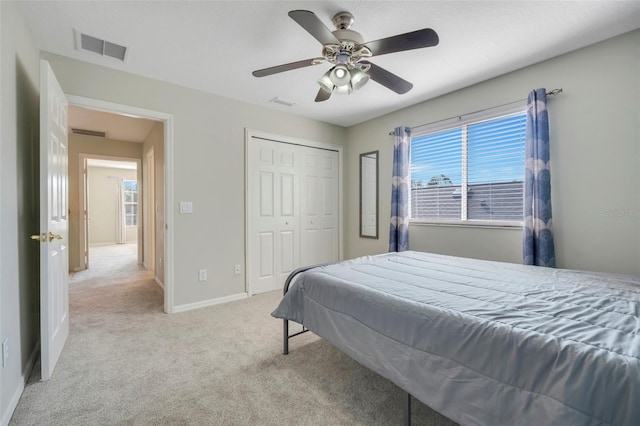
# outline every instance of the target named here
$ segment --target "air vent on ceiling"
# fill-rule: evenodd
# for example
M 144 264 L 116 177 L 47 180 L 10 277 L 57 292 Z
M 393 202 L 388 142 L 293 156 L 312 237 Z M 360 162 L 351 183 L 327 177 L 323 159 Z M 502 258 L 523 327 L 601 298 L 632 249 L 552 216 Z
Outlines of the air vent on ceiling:
M 283 105 L 290 107 L 298 103 L 298 101 L 291 100 L 279 97 L 275 97 L 268 102 L 273 103 L 275 103 Z
M 96 131 L 84 129 L 76 128 L 71 128 L 73 134 L 84 135 L 100 137 L 105 138 L 106 136 L 106 132 L 102 131 Z
M 127 55 L 128 47 L 123 46 L 100 39 L 86 34 L 81 33 L 75 29 L 76 39 L 76 48 L 85 50 L 120 60 L 125 61 Z

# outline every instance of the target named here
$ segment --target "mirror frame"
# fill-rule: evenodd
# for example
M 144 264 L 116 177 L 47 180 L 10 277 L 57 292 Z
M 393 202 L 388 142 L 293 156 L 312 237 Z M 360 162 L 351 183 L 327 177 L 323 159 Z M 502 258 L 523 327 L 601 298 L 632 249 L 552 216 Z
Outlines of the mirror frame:
M 363 238 L 379 239 L 379 152 L 378 150 L 360 154 L 359 161 L 359 236 Z M 370 156 L 375 153 L 375 219 L 375 235 L 363 235 L 363 207 L 362 203 L 363 187 L 363 158 Z

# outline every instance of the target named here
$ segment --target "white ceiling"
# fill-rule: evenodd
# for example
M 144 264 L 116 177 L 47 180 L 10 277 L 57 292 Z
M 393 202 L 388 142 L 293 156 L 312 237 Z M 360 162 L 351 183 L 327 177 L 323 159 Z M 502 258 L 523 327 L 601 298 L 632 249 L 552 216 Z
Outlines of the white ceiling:
M 95 131 L 105 132 L 107 139 L 143 143 L 154 125 L 155 121 L 147 119 L 137 118 L 111 113 L 94 110 L 70 105 L 68 113 L 68 125 L 69 129 L 76 128 Z
M 40 49 L 89 62 L 344 126 L 349 126 L 417 103 L 640 27 L 640 1 L 296 1 L 198 1 L 120 2 L 99 0 L 86 2 L 70 1 L 22 1 L 22 8 L 34 31 Z M 331 17 L 344 9 L 356 16 L 353 28 L 369 41 L 428 27 L 437 31 L 441 43 L 436 47 L 390 54 L 372 58 L 372 62 L 413 83 L 415 87 L 406 95 L 399 95 L 372 81 L 352 95 L 333 95 L 327 102 L 315 103 L 314 99 L 319 87 L 316 81 L 330 66 L 323 64 L 261 78 L 251 76 L 253 70 L 321 56 L 321 44 L 286 15 L 293 9 L 311 10 L 332 30 Z M 74 49 L 74 29 L 130 48 L 126 63 Z M 272 104 L 267 101 L 277 96 L 299 102 L 293 107 Z

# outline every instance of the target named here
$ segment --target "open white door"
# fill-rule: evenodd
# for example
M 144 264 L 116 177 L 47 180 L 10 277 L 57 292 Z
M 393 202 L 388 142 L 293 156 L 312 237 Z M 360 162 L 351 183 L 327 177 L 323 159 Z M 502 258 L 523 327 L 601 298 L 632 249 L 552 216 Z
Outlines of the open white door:
M 69 333 L 69 313 L 68 280 L 69 261 L 68 252 L 68 193 L 67 112 L 68 104 L 65 96 L 48 62 L 41 59 L 40 76 L 40 224 L 41 234 L 34 237 L 39 238 L 41 247 L 41 356 L 42 380 L 48 380 L 51 376 Z

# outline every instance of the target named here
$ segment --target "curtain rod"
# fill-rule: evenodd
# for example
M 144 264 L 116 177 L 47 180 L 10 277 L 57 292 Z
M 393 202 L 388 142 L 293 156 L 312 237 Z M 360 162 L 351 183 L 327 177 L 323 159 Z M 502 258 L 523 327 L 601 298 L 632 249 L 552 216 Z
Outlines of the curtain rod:
M 527 101 L 527 99 L 520 99 L 522 100 L 515 101 L 500 105 L 471 112 L 455 116 L 440 120 L 411 127 L 412 130 L 418 128 L 430 125 L 449 120 L 456 117 L 460 118 L 463 116 L 474 114 L 486 111 L 491 109 L 498 108 L 521 102 Z M 545 96 L 552 96 L 557 95 L 563 92 L 562 88 L 554 89 L 545 93 Z M 395 135 L 393 131 L 388 133 L 390 136 Z

